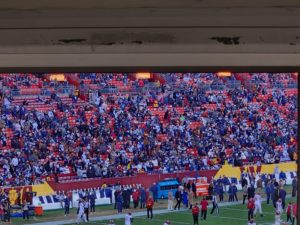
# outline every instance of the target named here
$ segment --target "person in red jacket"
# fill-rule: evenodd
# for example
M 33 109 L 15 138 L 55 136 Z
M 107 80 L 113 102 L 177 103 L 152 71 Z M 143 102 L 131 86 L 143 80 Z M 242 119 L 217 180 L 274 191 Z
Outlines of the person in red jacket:
M 147 212 L 147 218 L 150 219 L 148 218 L 152 219 L 153 217 L 153 211 L 154 201 L 152 197 L 149 197 L 146 204 Z M 149 215 L 150 214 L 152 215 Z
M 132 197 L 134 205 L 134 209 L 136 209 L 138 206 L 139 201 L 139 197 L 140 195 L 138 190 L 134 190 L 133 194 L 132 192 Z
M 192 210 L 193 220 L 194 220 L 193 225 L 197 225 L 196 224 L 198 225 L 199 212 L 199 208 L 197 203 L 193 206 Z
M 292 225 L 294 225 L 296 220 L 297 220 L 297 202 L 293 204 L 292 205 L 293 218 Z
M 248 211 L 248 220 L 249 222 L 252 218 L 253 220 L 253 215 L 255 207 L 255 203 L 253 198 L 250 198 L 247 205 Z
M 206 220 L 207 211 L 207 207 L 209 203 L 208 202 L 206 199 L 206 197 L 204 197 L 201 201 L 200 203 L 201 207 L 201 221 L 202 219 Z
M 292 224 L 292 204 L 290 201 L 289 203 L 286 210 L 287 216 L 287 222 L 289 222 L 289 220 Z

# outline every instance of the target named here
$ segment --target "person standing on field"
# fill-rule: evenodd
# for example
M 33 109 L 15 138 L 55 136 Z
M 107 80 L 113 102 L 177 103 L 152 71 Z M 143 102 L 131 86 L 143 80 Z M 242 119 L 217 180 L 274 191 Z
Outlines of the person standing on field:
M 153 217 L 153 213 L 154 199 L 153 201 L 152 197 L 149 197 L 146 204 L 147 210 L 147 217 L 148 219 L 152 219 Z
M 132 225 L 133 220 L 131 212 L 128 212 L 125 217 L 125 225 Z
M 260 193 L 256 193 L 258 194 L 255 194 L 254 198 L 255 204 L 254 215 L 255 217 L 258 210 L 261 216 L 262 217 L 263 217 L 262 206 L 261 207 L 262 199 Z
M 297 193 L 297 177 L 295 176 L 292 181 L 292 197 L 296 197 Z
M 199 215 L 199 211 L 200 211 L 197 202 L 192 209 L 193 223 L 193 225 L 198 225 Z
M 173 193 L 174 192 L 170 191 L 168 193 L 168 210 L 173 210 Z
M 248 190 L 248 186 L 249 185 L 245 184 L 242 189 L 243 191 L 243 204 L 245 204 L 245 201 L 247 197 Z
M 289 220 L 292 224 L 292 204 L 290 201 L 289 203 L 286 210 L 287 216 L 287 222 L 289 222 Z
M 293 204 L 292 205 L 292 210 L 293 216 L 292 225 L 294 225 L 296 220 L 297 220 L 297 215 L 298 211 L 297 207 L 298 208 L 297 202 Z
M 77 214 L 78 214 L 77 217 L 77 224 L 79 224 L 79 222 L 81 219 L 85 222 L 87 222 L 85 214 L 84 203 L 82 199 L 80 199 L 79 202 L 79 206 Z
M 192 209 L 192 207 L 194 203 L 193 204 L 194 200 L 193 202 L 194 198 L 194 195 L 191 189 L 190 191 L 189 189 L 188 194 L 188 199 L 189 209 Z
M 253 220 L 253 214 L 255 207 L 255 203 L 253 198 L 250 198 L 248 201 L 247 207 L 248 209 L 248 220 L 249 222 L 252 218 Z
M 203 197 L 203 198 L 200 203 L 201 207 L 201 221 L 202 219 L 206 220 L 207 212 L 207 207 L 209 203 L 208 202 L 206 199 L 206 197 Z
M 213 213 L 216 208 L 216 213 L 219 214 L 219 209 L 218 205 L 217 198 L 214 194 L 212 197 L 212 201 L 213 207 L 210 214 L 214 214 Z
M 182 201 L 182 193 L 180 189 L 179 187 L 175 194 L 176 204 L 174 208 L 175 211 L 178 206 L 178 210 L 180 210 L 180 205 Z
M 139 197 L 139 191 L 138 190 L 134 190 L 132 194 L 133 204 L 134 204 L 134 208 L 135 210 L 138 206 L 139 200 L 140 195 Z

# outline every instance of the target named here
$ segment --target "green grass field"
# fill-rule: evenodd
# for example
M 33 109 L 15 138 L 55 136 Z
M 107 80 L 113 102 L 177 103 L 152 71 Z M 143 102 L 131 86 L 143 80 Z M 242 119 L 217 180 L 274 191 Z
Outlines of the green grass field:
M 210 215 L 210 207 L 208 210 L 207 221 L 200 221 L 199 219 L 199 224 L 216 225 L 220 224 L 223 225 L 242 225 L 247 224 L 247 210 L 246 205 L 242 205 L 240 200 L 238 205 L 224 206 L 220 206 L 220 215 Z M 133 225 L 163 225 L 164 221 L 168 219 L 171 221 L 171 224 L 184 225 L 192 225 L 193 220 L 192 219 L 191 211 L 189 210 L 166 212 L 168 213 L 154 215 L 153 220 L 149 220 L 144 216 L 135 216 L 134 212 L 136 211 L 132 210 L 134 219 L 133 221 Z M 70 220 L 75 222 L 71 224 L 75 224 L 76 214 L 76 209 L 72 209 L 68 217 L 64 217 L 62 208 L 61 210 L 46 211 L 43 216 L 32 218 L 28 221 L 21 218 L 12 218 L 12 224 L 19 225 L 39 223 L 47 222 L 52 221 L 63 221 L 57 224 L 65 224 L 65 220 Z M 266 205 L 266 203 L 263 203 L 263 207 L 264 217 L 257 216 L 255 219 L 257 225 L 269 225 L 274 224 L 274 209 L 272 205 Z M 116 210 L 113 210 L 113 206 L 109 205 L 104 206 L 100 206 L 96 207 L 96 214 L 90 216 L 103 216 L 112 215 L 116 214 Z M 104 225 L 108 224 L 108 220 L 103 220 L 95 221 L 95 219 L 91 219 L 94 221 L 87 223 L 81 223 L 90 225 L 95 224 Z M 155 209 L 166 209 L 166 200 L 160 200 L 156 205 Z M 116 225 L 124 225 L 124 219 L 123 215 L 121 219 L 115 219 Z M 296 198 L 292 199 L 288 199 L 285 201 L 289 202 L 291 200 L 295 203 Z M 286 220 L 286 215 L 285 213 L 281 216 L 284 221 Z M 239 192 L 239 194 L 239 200 L 241 197 Z M 287 190 L 289 193 L 289 186 Z M 125 211 L 122 213 L 126 213 L 126 209 Z
M 247 224 L 247 210 L 246 205 L 238 204 L 240 205 L 229 206 L 225 206 L 220 208 L 220 215 L 210 215 L 210 210 L 209 208 L 206 221 L 202 220 L 201 222 L 199 219 L 199 224 L 216 225 L 242 225 Z M 191 212 L 189 209 L 184 211 L 176 212 L 165 213 L 167 214 L 154 215 L 153 220 L 149 220 L 144 216 L 138 217 L 134 217 L 133 225 L 163 225 L 164 221 L 167 219 L 171 221 L 171 224 L 184 225 L 192 225 L 193 223 Z M 274 208 L 270 205 L 266 205 L 264 202 L 263 207 L 264 217 L 256 216 L 255 219 L 257 225 L 269 225 L 274 224 L 274 219 L 275 217 L 274 212 Z M 108 221 L 97 221 L 91 222 L 86 224 L 102 224 L 100 225 L 108 224 Z M 116 225 L 124 225 L 124 218 L 115 220 Z M 281 218 L 285 221 L 287 216 L 284 213 Z

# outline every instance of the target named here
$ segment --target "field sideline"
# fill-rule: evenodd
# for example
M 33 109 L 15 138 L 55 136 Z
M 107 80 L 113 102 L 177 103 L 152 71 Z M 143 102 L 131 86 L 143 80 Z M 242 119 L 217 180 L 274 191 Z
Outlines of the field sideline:
M 240 225 L 247 224 L 247 212 L 246 205 L 239 204 L 237 205 L 230 205 L 220 207 L 220 215 L 210 215 L 210 208 L 208 211 L 207 221 L 199 221 L 199 224 L 216 225 L 216 224 L 229 225 Z M 147 220 L 146 216 L 142 216 L 134 217 L 133 225 L 163 225 L 164 221 L 168 219 L 171 221 L 171 224 L 184 225 L 193 225 L 192 221 L 193 222 L 190 210 L 182 210 L 184 211 L 176 212 L 174 211 L 163 214 L 155 215 L 154 216 L 153 220 Z M 260 217 L 258 214 L 255 220 L 258 225 L 270 225 L 274 224 L 274 209 L 271 205 L 267 205 L 264 203 L 263 205 L 264 217 Z M 106 225 L 108 221 L 94 221 L 86 224 L 97 224 Z M 124 219 L 116 219 L 115 221 L 116 225 L 124 225 Z M 286 221 L 286 216 L 284 213 L 281 218 Z
M 183 210 L 179 212 L 171 211 L 166 210 L 167 206 L 167 200 L 159 200 L 158 203 L 155 203 L 154 210 L 155 211 L 153 220 L 149 222 L 146 218 L 146 210 L 135 209 L 130 209 L 134 217 L 133 225 L 160 225 L 167 219 L 171 220 L 172 224 L 192 224 L 192 218 L 190 210 Z M 240 225 L 247 224 L 247 210 L 246 205 L 242 205 L 242 193 L 238 191 L 238 197 L 240 201 L 237 203 L 227 203 L 228 198 L 227 194 L 224 196 L 225 202 L 220 204 L 220 215 L 216 215 L 212 216 L 208 214 L 207 221 L 200 221 L 200 224 L 206 224 L 211 225 L 215 224 L 228 225 Z M 64 217 L 64 209 L 45 211 L 43 216 L 34 217 L 29 219 L 28 221 L 21 218 L 12 218 L 12 223 L 10 224 L 17 225 L 31 224 L 40 225 L 52 225 L 75 224 L 76 218 L 76 208 L 70 209 L 70 216 Z M 100 206 L 96 206 L 96 214 L 90 214 L 90 218 L 91 222 L 85 224 L 107 224 L 107 221 L 112 218 L 115 219 L 116 225 L 124 225 L 124 219 L 125 213 L 129 211 L 124 209 L 123 214 L 116 214 L 116 210 L 113 209 L 113 205 L 104 205 Z M 272 206 L 268 205 L 264 201 L 263 206 L 263 210 L 265 215 L 263 218 L 257 217 L 257 225 L 268 225 L 274 223 L 274 210 Z M 289 197 L 291 193 L 291 186 L 285 186 Z M 295 202 L 297 198 L 293 198 L 292 201 Z M 200 198 L 198 198 L 196 202 L 200 202 Z M 287 202 L 291 199 L 287 198 Z M 210 212 L 209 208 L 208 212 Z
M 246 205 L 242 205 L 240 200 L 238 204 L 234 203 L 222 203 L 219 215 L 210 215 L 210 211 L 211 207 L 209 207 L 208 213 L 206 221 L 200 221 L 199 219 L 199 224 L 216 225 L 214 224 L 231 225 L 242 225 L 247 224 L 247 210 Z M 149 220 L 146 218 L 146 214 L 145 210 L 143 211 L 133 213 L 134 220 L 133 221 L 133 225 L 163 225 L 164 221 L 168 219 L 171 221 L 171 224 L 182 225 L 192 225 L 192 218 L 190 210 L 185 209 L 180 211 L 168 211 L 164 209 L 162 210 L 155 210 L 153 220 Z M 263 206 L 264 217 L 260 217 L 258 214 L 255 218 L 257 225 L 270 225 L 274 224 L 274 209 L 272 205 L 267 205 L 264 201 Z M 103 225 L 108 225 L 108 219 L 114 218 L 116 225 L 124 225 L 124 214 L 116 214 L 110 216 L 92 217 L 90 218 L 91 222 L 87 223 L 80 223 L 83 224 L 92 225 L 96 224 Z M 75 224 L 75 216 L 73 211 L 73 214 L 72 220 L 58 221 L 47 222 L 35 221 L 31 221 L 27 224 L 46 225 L 58 225 Z M 281 216 L 284 221 L 286 220 L 286 215 L 285 213 Z M 24 224 L 24 221 L 18 219 L 21 223 L 17 224 Z M 287 202 L 292 199 L 288 198 Z M 296 201 L 295 197 L 292 201 Z

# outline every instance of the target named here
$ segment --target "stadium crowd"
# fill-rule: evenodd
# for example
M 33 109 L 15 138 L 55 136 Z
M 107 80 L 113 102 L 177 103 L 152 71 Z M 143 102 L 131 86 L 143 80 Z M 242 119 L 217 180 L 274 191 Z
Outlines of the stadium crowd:
M 0 131 L 0 167 L 1 171 L 0 186 L 12 186 L 27 185 L 40 182 L 48 176 L 54 176 L 57 182 L 59 174 L 70 174 L 75 172 L 80 177 L 112 177 L 131 176 L 139 172 L 151 173 L 158 172 L 165 173 L 186 170 L 200 170 L 217 169 L 226 162 L 240 167 L 243 163 L 259 164 L 297 160 L 297 94 L 288 94 L 287 89 L 273 85 L 273 77 L 257 74 L 248 74 L 252 82 L 260 80 L 256 85 L 250 85 L 246 82 L 237 80 L 234 75 L 230 78 L 219 78 L 216 73 L 198 74 L 160 74 L 165 80 L 170 81 L 154 89 L 139 93 L 127 91 L 110 94 L 103 94 L 100 89 L 95 92 L 93 98 L 83 104 L 76 104 L 77 96 L 70 94 L 70 101 L 64 102 L 59 94 L 52 91 L 50 96 L 46 97 L 41 93 L 35 96 L 40 104 L 51 104 L 52 108 L 43 112 L 37 108 L 28 107 L 31 103 L 24 98 L 24 102 L 14 103 L 17 97 L 5 92 L 1 92 Z M 109 86 L 117 80 L 119 85 L 131 85 L 144 86 L 138 81 L 133 81 L 125 74 L 80 74 L 78 77 L 80 85 L 92 84 Z M 41 77 L 32 75 L 20 80 L 19 76 L 0 76 L 1 85 L 6 90 L 19 89 L 18 83 L 23 82 L 27 88 L 34 83 L 42 89 L 44 84 Z M 285 74 L 275 83 L 288 79 L 288 83 L 297 82 L 290 74 Z M 240 83 L 236 88 L 226 88 L 226 85 L 233 82 Z M 270 82 L 270 88 L 261 82 Z M 46 83 L 45 87 L 52 86 Z

